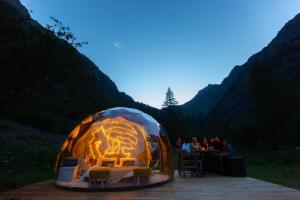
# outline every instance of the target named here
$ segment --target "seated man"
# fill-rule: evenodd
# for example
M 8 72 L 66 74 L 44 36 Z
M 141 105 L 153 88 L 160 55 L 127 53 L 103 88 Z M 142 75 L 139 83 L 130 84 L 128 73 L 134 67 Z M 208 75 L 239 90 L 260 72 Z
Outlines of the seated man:
M 232 148 L 230 144 L 221 136 L 217 136 L 211 140 L 212 142 L 212 146 L 213 144 L 214 150 L 215 150 L 223 156 L 232 156 Z
M 176 138 L 176 147 L 177 149 L 181 149 L 182 147 L 182 142 L 180 137 Z
M 233 152 L 231 144 L 229 144 L 225 139 L 223 142 L 224 147 L 223 152 L 222 151 L 223 156 L 232 157 L 233 156 Z
M 197 137 L 193 137 L 192 139 L 191 146 L 192 150 L 195 151 L 199 151 L 200 149 L 200 144 L 198 142 Z
M 208 163 L 214 170 L 222 173 L 223 174 L 224 174 L 226 166 L 225 167 L 227 160 L 228 162 L 229 155 L 230 157 L 232 153 L 231 150 L 231 146 L 226 142 L 222 136 L 217 136 L 213 138 L 212 137 L 211 142 L 214 148 L 210 155 L 208 159 Z
M 224 150 L 224 146 L 223 141 L 224 141 L 223 137 L 219 136 L 216 136 L 214 137 L 210 140 L 213 147 L 213 150 L 216 151 L 222 152 Z
M 182 145 L 183 156 L 187 156 L 191 154 L 191 147 L 189 138 L 187 137 L 185 140 L 185 141 Z

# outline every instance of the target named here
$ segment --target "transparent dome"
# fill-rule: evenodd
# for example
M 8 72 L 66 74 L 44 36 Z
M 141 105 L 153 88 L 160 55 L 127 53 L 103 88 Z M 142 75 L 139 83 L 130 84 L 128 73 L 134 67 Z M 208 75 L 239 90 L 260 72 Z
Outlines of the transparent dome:
M 57 159 L 56 168 L 57 175 L 56 184 L 59 186 L 75 188 L 98 189 L 121 188 L 128 187 L 128 188 L 151 185 L 155 185 L 170 180 L 173 176 L 174 168 L 172 148 L 166 133 L 159 123 L 149 115 L 142 112 L 136 109 L 121 107 L 117 107 L 97 113 L 88 117 L 75 127 L 63 144 Z

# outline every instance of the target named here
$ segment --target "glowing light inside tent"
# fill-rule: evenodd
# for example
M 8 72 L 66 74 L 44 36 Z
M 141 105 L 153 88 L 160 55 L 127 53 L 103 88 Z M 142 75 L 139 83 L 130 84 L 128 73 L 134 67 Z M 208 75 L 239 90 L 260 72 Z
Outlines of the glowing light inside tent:
M 99 147 L 102 142 L 102 141 L 98 139 L 98 134 L 97 132 L 93 132 L 92 135 L 92 137 L 88 144 L 89 146 L 91 157 L 94 159 L 103 157 L 102 156 L 100 150 L 99 152 Z
M 122 122 L 125 120 L 118 120 L 114 119 L 114 121 L 110 120 L 105 122 L 101 122 L 101 124 L 97 130 L 91 133 L 91 138 L 88 143 L 88 147 L 89 149 L 90 155 L 93 159 L 104 158 L 112 158 L 110 157 L 125 158 L 132 159 L 132 153 L 137 146 L 140 140 L 139 137 L 142 137 L 147 144 L 146 134 L 143 128 L 134 123 L 128 123 Z M 149 153 L 148 148 L 146 153 Z M 146 148 L 150 146 L 146 145 Z

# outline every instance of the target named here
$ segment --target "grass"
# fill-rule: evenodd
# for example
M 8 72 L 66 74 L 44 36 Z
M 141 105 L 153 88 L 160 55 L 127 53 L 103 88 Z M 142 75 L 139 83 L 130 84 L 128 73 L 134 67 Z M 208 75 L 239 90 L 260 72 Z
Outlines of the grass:
M 10 142 L 0 140 L 1 144 L 0 153 L 0 157 L 2 158 L 0 166 L 0 190 L 11 189 L 34 183 L 53 178 L 54 176 L 53 169 L 54 163 L 54 159 L 57 153 L 57 149 L 56 149 L 51 146 L 47 146 L 41 143 L 37 144 L 30 141 L 15 144 Z
M 54 178 L 54 167 L 55 161 L 60 144 L 63 140 L 61 136 L 57 136 L 31 128 L 21 126 L 10 122 L 0 121 L 0 168 L 0 191 L 17 188 L 26 185 Z
M 238 154 L 242 155 L 245 161 L 247 171 L 247 175 L 251 177 L 281 185 L 297 189 L 300 189 L 300 152 L 296 152 L 295 150 L 289 149 L 274 151 L 268 150 L 257 150 L 253 151 L 245 150 L 239 151 Z
M 300 189 L 300 166 L 292 165 L 291 166 L 287 165 L 270 164 L 260 165 L 253 165 L 249 164 L 251 165 L 247 165 L 247 168 L 248 176 L 262 180 L 278 184 L 297 189 Z

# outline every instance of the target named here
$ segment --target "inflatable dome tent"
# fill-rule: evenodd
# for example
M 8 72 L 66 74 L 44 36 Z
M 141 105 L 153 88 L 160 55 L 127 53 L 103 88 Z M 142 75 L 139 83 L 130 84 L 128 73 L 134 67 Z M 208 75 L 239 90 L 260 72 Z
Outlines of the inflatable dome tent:
M 174 168 L 172 148 L 166 133 L 159 123 L 150 116 L 138 110 L 129 108 L 117 107 L 100 112 L 89 116 L 75 127 L 64 142 L 58 155 L 55 170 L 57 174 L 56 185 L 67 188 L 89 190 L 102 190 L 134 188 L 149 186 L 153 186 L 167 181 L 173 178 Z

